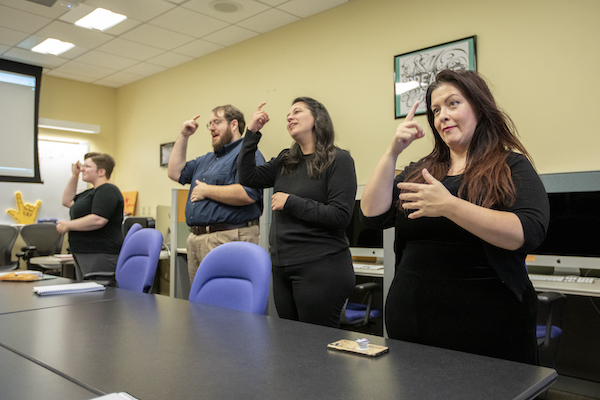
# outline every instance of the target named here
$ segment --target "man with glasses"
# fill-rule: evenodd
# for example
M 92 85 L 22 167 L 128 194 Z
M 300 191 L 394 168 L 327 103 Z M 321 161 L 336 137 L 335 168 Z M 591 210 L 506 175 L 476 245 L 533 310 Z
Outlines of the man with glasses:
M 242 134 L 245 130 L 245 120 L 242 112 L 230 104 L 213 109 L 209 122 L 206 126 L 211 134 L 213 151 L 186 163 L 186 156 L 188 141 L 200 125 L 196 121 L 200 114 L 185 122 L 173 147 L 168 164 L 168 174 L 169 178 L 184 185 L 191 184 L 185 210 L 186 220 L 191 232 L 186 243 L 190 282 L 192 283 L 199 265 L 209 251 L 221 244 L 232 241 L 246 241 L 258 244 L 259 231 L 258 220 L 262 211 L 262 191 L 243 186 L 238 183 L 237 157 L 241 147 Z M 255 155 L 257 166 L 266 162 L 258 150 Z

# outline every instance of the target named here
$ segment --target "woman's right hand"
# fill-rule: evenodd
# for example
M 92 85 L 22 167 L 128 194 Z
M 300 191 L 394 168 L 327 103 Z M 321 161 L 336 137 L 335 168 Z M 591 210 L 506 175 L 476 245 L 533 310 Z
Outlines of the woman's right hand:
M 392 155 L 397 156 L 415 140 L 424 137 L 424 133 L 423 129 L 417 121 L 413 121 L 419 103 L 417 100 L 402 123 L 398 126 L 392 142 L 388 148 Z
M 256 111 L 252 114 L 252 119 L 248 125 L 248 130 L 255 133 L 261 130 L 264 125 L 270 121 L 269 117 L 267 113 L 260 109 L 267 103 L 265 101 L 258 106 Z

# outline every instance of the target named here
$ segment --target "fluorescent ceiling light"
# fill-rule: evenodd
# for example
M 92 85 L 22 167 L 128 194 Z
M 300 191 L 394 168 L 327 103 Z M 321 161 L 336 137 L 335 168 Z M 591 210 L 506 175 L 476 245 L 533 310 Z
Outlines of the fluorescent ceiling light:
M 44 118 L 38 118 L 38 127 L 42 128 L 75 132 L 95 134 L 100 133 L 100 125 L 89 124 L 66 121 L 57 120 Z
M 121 22 L 127 18 L 125 15 L 115 13 L 106 9 L 101 8 L 97 8 L 92 12 L 84 17 L 75 22 L 75 25 L 86 28 L 90 29 L 94 29 L 102 31 L 106 30 L 112 27 Z
M 48 54 L 57 55 L 61 54 L 74 47 L 75 45 L 71 43 L 58 40 L 56 39 L 50 38 L 45 40 L 31 49 L 32 51 L 44 54 Z

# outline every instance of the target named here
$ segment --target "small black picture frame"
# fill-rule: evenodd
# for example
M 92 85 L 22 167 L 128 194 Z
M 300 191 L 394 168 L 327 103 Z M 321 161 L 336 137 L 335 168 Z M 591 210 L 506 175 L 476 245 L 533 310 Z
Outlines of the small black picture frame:
M 168 166 L 168 162 L 175 142 L 168 142 L 170 143 L 166 143 L 160 144 L 160 167 L 164 167 Z

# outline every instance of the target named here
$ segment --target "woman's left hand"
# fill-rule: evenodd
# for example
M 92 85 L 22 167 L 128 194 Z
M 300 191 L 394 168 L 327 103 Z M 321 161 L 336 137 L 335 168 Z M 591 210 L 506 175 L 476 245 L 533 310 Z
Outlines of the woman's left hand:
M 289 193 L 277 192 L 272 195 L 271 201 L 272 205 L 272 210 L 275 211 L 280 210 L 282 211 L 289 196 Z
M 423 184 L 402 182 L 397 185 L 401 190 L 408 191 L 400 194 L 399 199 L 403 201 L 402 205 L 403 209 L 416 210 L 408 215 L 408 218 L 413 219 L 421 217 L 437 217 L 444 216 L 445 212 L 457 198 L 451 194 L 441 182 L 437 180 L 424 168 L 422 172 L 424 178 L 427 183 Z

